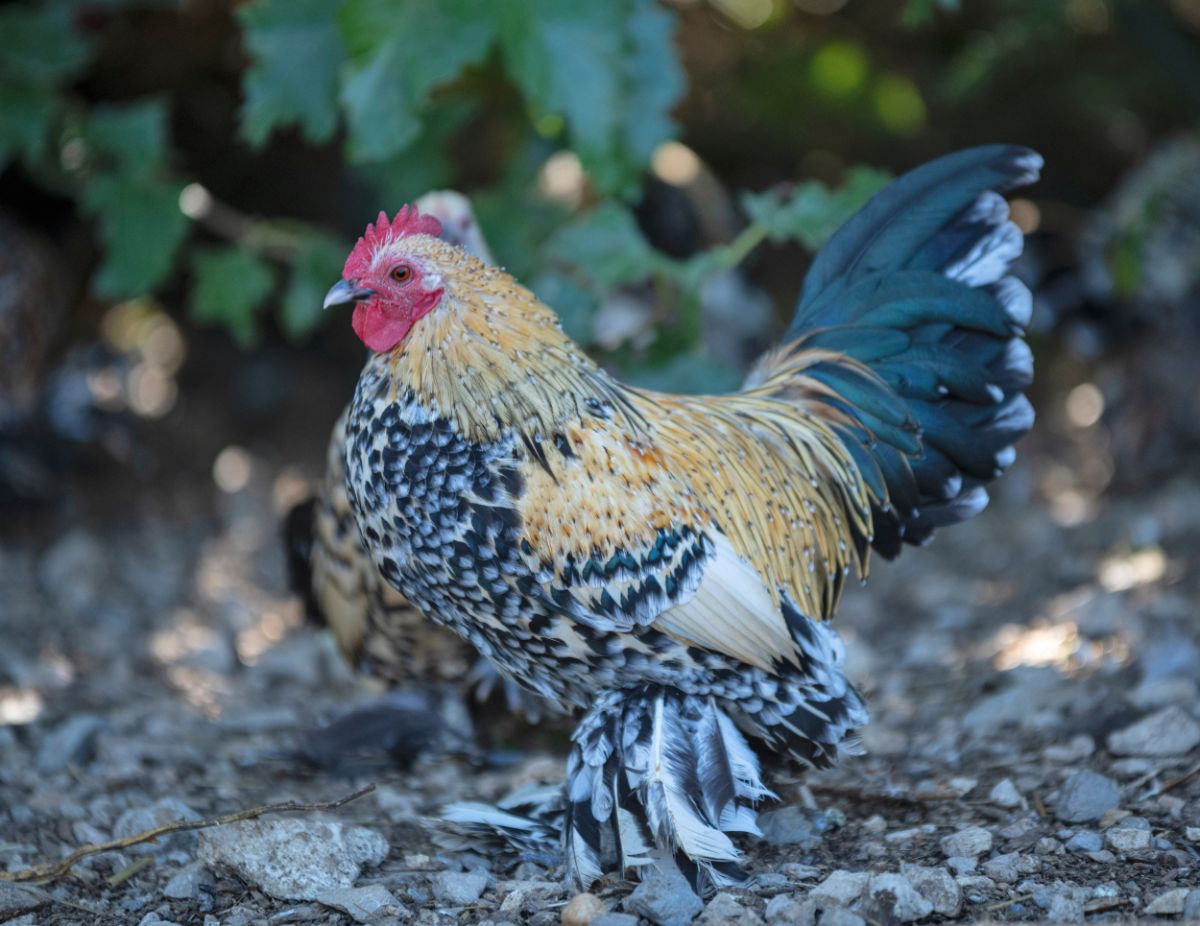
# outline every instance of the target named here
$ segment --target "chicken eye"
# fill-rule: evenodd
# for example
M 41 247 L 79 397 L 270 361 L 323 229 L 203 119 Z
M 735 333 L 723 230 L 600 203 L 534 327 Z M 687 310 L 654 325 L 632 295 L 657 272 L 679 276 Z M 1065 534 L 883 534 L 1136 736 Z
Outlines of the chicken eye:
M 412 278 L 413 270 L 409 265 L 401 264 L 392 269 L 390 274 L 393 280 L 402 284 L 406 283 Z

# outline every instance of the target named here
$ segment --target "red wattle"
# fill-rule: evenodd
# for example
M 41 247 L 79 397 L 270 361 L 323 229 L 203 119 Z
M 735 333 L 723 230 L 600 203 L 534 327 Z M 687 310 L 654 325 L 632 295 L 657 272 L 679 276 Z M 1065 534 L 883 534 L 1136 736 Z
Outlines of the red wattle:
M 388 352 L 402 342 L 412 328 L 413 321 L 409 318 L 385 311 L 382 307 L 379 299 L 375 298 L 367 302 L 357 304 L 352 315 L 352 326 L 356 334 L 370 350 L 380 353 Z

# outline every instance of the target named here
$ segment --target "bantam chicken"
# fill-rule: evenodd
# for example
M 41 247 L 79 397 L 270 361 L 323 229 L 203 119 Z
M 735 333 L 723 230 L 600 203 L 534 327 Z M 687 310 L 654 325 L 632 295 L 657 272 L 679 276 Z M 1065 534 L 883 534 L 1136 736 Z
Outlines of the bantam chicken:
M 854 731 L 868 721 L 865 705 L 845 676 L 843 644 L 828 623 L 851 571 L 864 577 L 871 549 L 888 558 L 984 508 L 987 483 L 1014 461 L 1013 443 L 1032 426 L 1033 411 L 1022 393 L 1032 378 L 1032 356 L 1021 336 L 1031 314 L 1031 293 L 1007 272 L 1024 243 L 999 191 L 1035 181 L 1042 159 L 1029 149 L 996 146 L 960 152 L 919 168 L 880 192 L 827 243 L 811 266 L 784 342 L 761 359 L 740 393 L 718 396 L 669 395 L 632 388 L 615 380 L 565 336 L 554 313 L 508 275 L 440 239 L 438 221 L 408 208 L 367 228 L 324 304 L 353 307 L 352 327 L 371 352 L 346 422 L 346 486 L 359 531 L 381 574 L 423 612 L 466 638 L 505 673 L 540 695 L 582 712 L 568 761 L 563 845 L 569 877 L 577 884 L 671 858 L 700 889 L 741 879 L 740 853 L 728 834 L 756 831 L 754 804 L 770 795 L 750 742 L 803 764 L 825 766 L 860 748 Z

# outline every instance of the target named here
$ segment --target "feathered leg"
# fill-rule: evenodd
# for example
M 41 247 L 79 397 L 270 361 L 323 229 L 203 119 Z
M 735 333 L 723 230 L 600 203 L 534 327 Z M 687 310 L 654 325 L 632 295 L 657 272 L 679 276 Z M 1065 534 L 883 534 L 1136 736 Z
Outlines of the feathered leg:
M 728 715 L 712 699 L 686 695 L 674 689 L 650 686 L 603 694 L 583 718 L 573 738 L 575 743 L 568 760 L 566 817 L 563 837 L 568 875 L 579 888 L 587 887 L 607 870 L 635 871 L 658 858 L 671 859 L 698 891 L 744 880 L 740 852 L 727 834 L 738 832 L 758 834 L 753 804 L 773 794 L 763 785 L 757 758 Z

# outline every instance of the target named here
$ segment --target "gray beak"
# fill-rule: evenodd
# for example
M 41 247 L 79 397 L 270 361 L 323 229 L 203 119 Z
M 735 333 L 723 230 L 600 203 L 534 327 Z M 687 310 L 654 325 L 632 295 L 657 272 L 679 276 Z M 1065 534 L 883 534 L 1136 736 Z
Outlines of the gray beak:
M 339 280 L 326 294 L 323 304 L 323 309 L 327 310 L 331 308 L 346 306 L 366 299 L 377 294 L 374 290 L 358 287 L 354 281 Z

